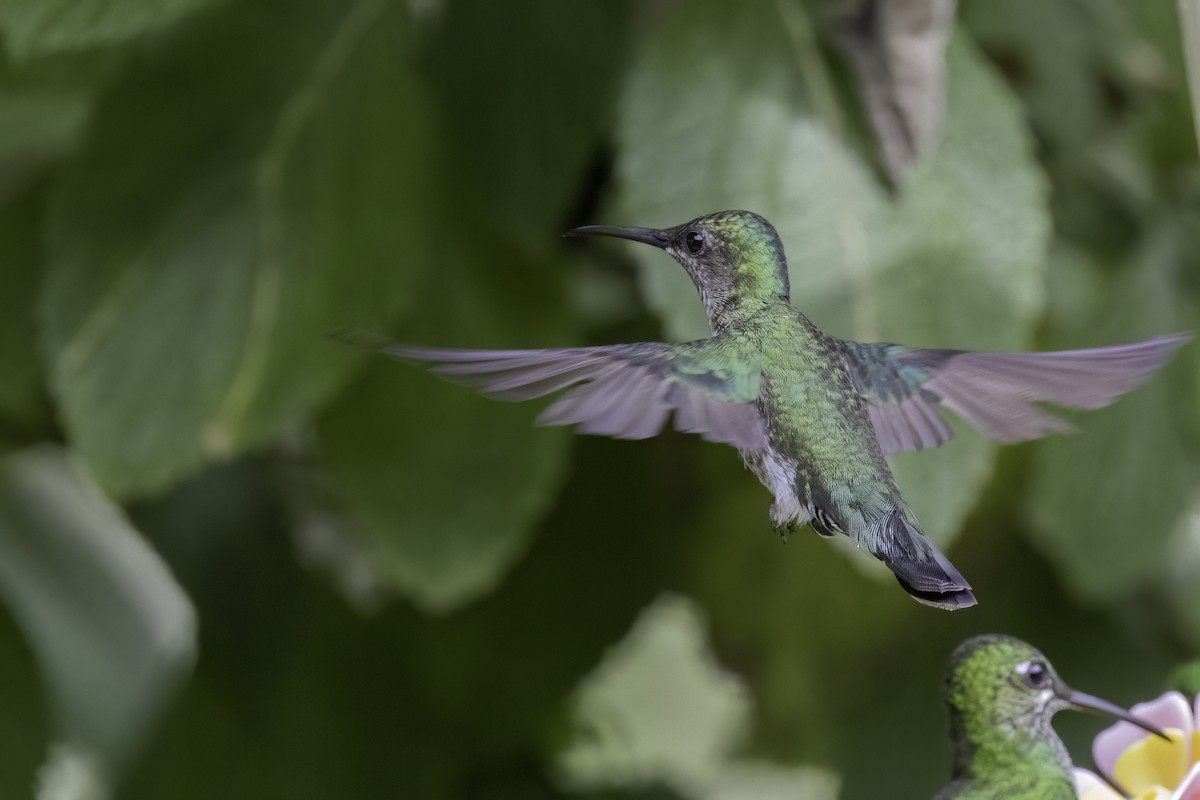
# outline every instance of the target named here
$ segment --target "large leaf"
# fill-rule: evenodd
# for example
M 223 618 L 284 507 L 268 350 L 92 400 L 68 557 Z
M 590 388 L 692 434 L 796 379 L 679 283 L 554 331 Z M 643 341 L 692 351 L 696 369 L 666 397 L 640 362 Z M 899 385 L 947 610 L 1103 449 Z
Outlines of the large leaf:
M 372 353 L 373 366 L 319 420 L 320 447 L 337 491 L 374 553 L 374 565 L 386 581 L 413 597 L 428 610 L 447 611 L 488 592 L 522 552 L 564 477 L 568 430 L 532 427 L 537 405 L 509 406 L 442 382 L 414 366 L 395 363 Z M 447 241 L 436 263 L 436 276 L 421 291 L 426 300 L 403 331 L 406 339 L 421 343 L 485 346 L 549 345 L 562 342 L 560 262 L 531 260 L 478 224 L 470 241 Z M 344 347 L 343 357 L 351 361 L 363 357 Z
M 1078 418 L 1079 433 L 1037 444 L 1030 476 L 1029 510 L 1034 544 L 1055 562 L 1060 572 L 1075 592 L 1091 600 L 1117 598 L 1166 571 L 1170 537 L 1190 500 L 1197 469 L 1181 438 L 1188 424 L 1177 415 L 1195 413 L 1189 408 L 1181 412 L 1172 401 L 1172 376 L 1196 371 L 1195 344 L 1183 348 L 1168 367 L 1143 387 L 1111 407 Z M 1187 328 L 1190 318 L 1174 277 L 1180 254 L 1176 232 L 1166 225 L 1150 236 L 1134 263 L 1117 273 L 1068 250 L 1053 260 L 1054 313 L 1050 344 L 1059 347 L 1126 341 Z
M 797 797 L 821 800 L 837 796 L 837 780 L 819 769 L 802 767 L 782 768 L 765 763 L 741 762 L 731 756 L 743 737 L 752 709 L 744 683 L 717 663 L 708 645 L 705 622 L 695 604 L 683 597 L 665 595 L 644 610 L 631 631 L 581 683 L 571 709 L 576 729 L 574 738 L 558 759 L 564 782 L 571 787 L 623 787 L 660 783 L 693 800 L 780 800 Z
M 18 58 L 24 60 L 57 52 L 118 44 L 144 33 L 161 29 L 211 0 L 9 0 L 0 6 L 0 30 L 4 31 L 7 48 Z
M 91 787 L 101 797 L 151 730 L 165 701 L 192 666 L 195 644 L 195 618 L 190 602 L 152 549 L 62 451 L 38 448 L 15 455 L 0 463 L 0 594 L 27 636 L 38 659 L 55 715 L 58 739 L 42 776 L 44 797 L 94 796 L 86 794 L 59 794 L 65 781 Z
M 865 340 L 881 339 L 915 345 L 989 349 L 1024 349 L 1041 303 L 1041 259 L 1049 231 L 1046 198 L 1019 107 L 967 40 L 957 36 L 948 51 L 947 113 L 939 146 L 912 174 L 901 195 L 891 200 L 855 157 L 816 117 L 805 87 L 813 82 L 795 75 L 795 53 L 780 31 L 776 2 L 744 3 L 732 17 L 722 3 L 689 4 L 661 20 L 644 43 L 622 105 L 619 210 L 621 223 L 660 226 L 724 208 L 749 208 L 774 221 L 788 249 L 793 301 L 832 334 Z M 896 458 L 900 487 L 935 540 L 944 544 L 952 537 L 992 469 L 993 447 L 976 435 L 967 433 L 937 452 Z M 662 314 L 672 338 L 690 338 L 705 333 L 701 306 L 685 274 L 658 251 L 638 249 L 646 300 Z
M 160 488 L 203 462 L 261 443 L 289 428 L 330 397 L 352 371 L 355 362 L 323 339 L 333 329 L 387 318 L 411 300 L 407 289 L 425 261 L 430 142 L 422 98 L 407 70 L 402 26 L 385 0 L 360 0 L 350 4 L 257 5 L 208 16 L 147 57 L 100 103 L 90 144 L 63 177 L 51 211 L 51 269 L 43 301 L 53 383 L 69 434 L 104 486 L 116 492 L 145 492 Z
M 695 787 L 713 782 L 721 763 L 745 733 L 750 711 L 745 685 L 718 665 L 708 647 L 704 621 L 694 604 L 680 597 L 666 596 L 645 609 L 626 639 L 613 649 L 581 685 L 573 709 L 577 731 L 573 744 L 561 755 L 561 767 L 568 782 L 580 786 L 635 784 L 663 781 L 691 795 Z
M 488 0 L 462 0 L 448 4 L 429 43 L 430 71 L 440 108 L 444 111 L 447 131 L 468 172 L 486 193 L 493 211 L 510 231 L 523 235 L 531 246 L 544 251 L 566 220 L 588 162 L 611 121 L 621 64 L 627 50 L 628 0 L 515 0 L 499 3 Z

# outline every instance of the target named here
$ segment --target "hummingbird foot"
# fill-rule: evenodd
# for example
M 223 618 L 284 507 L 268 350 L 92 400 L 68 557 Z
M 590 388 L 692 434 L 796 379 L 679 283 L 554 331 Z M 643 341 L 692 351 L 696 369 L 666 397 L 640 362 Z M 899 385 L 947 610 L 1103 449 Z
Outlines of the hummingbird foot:
M 786 545 L 788 541 L 788 537 L 792 534 L 797 532 L 803 526 L 794 520 L 775 527 L 776 533 L 780 536 L 782 543 Z

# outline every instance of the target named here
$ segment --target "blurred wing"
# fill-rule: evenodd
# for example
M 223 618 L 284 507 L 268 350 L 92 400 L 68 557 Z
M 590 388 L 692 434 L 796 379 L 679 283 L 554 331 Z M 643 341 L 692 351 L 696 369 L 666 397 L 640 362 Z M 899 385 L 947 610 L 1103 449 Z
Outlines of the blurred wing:
M 895 344 L 842 342 L 844 358 L 858 392 L 868 402 L 868 412 L 885 452 L 908 451 L 937 446 L 951 438 L 951 430 L 935 409 L 942 405 L 993 439 L 1010 444 L 1069 429 L 1071 425 L 1034 404 L 1041 401 L 1079 409 L 1099 409 L 1144 382 L 1190 335 L 1170 335 L 1137 343 L 1090 349 L 1035 353 L 1002 353 L 908 348 Z
M 755 405 L 760 383 L 758 368 L 738 370 L 718 337 L 680 345 L 648 343 L 595 347 L 533 350 L 462 350 L 387 344 L 370 348 L 399 359 L 430 363 L 433 372 L 494 398 L 516 402 L 570 388 L 543 411 L 537 422 L 544 425 L 577 425 L 581 432 L 638 440 L 658 434 L 672 411 L 676 429 L 748 450 L 765 449 L 767 442 L 764 424 Z

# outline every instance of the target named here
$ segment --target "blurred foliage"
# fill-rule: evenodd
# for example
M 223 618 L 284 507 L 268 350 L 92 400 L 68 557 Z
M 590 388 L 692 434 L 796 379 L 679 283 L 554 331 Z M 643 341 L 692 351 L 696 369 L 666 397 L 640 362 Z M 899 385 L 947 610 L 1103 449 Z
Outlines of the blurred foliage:
M 531 426 L 537 407 L 505 406 L 328 339 L 338 329 L 365 328 L 425 344 L 498 348 L 581 345 L 705 335 L 696 291 L 665 255 L 645 248 L 564 244 L 558 233 L 585 221 L 664 226 L 721 208 L 750 207 L 776 222 L 789 252 L 794 302 L 833 334 L 935 347 L 1046 349 L 1108 344 L 1195 327 L 1200 285 L 1200 175 L 1175 4 L 1022 0 L 963 4 L 947 51 L 941 132 L 897 189 L 891 185 L 826 0 L 668 1 L 449 0 L 15 0 L 0 7 L 0 590 L 0 796 L 174 798 L 824 798 L 927 797 L 945 781 L 949 762 L 940 692 L 948 652 L 967 635 L 996 629 L 1034 641 L 1075 687 L 1127 704 L 1156 694 L 1173 665 L 1200 655 L 1198 346 L 1186 346 L 1160 376 L 1110 409 L 1072 417 L 1079 433 L 1002 449 L 965 430 L 938 451 L 896 456 L 897 478 L 919 517 L 976 587 L 980 607 L 953 615 L 917 606 L 851 548 L 801 535 L 781 547 L 767 520 L 768 496 L 729 449 L 673 433 L 646 442 L 611 442 Z M 1068 719 L 1059 726 L 1080 763 L 1098 722 Z

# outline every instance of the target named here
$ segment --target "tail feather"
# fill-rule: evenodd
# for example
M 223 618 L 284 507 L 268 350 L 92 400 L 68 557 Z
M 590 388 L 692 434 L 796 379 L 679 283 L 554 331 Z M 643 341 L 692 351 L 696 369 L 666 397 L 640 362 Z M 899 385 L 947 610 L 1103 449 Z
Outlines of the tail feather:
M 926 535 L 900 510 L 896 510 L 882 521 L 882 530 L 871 548 L 872 553 L 891 569 L 902 587 L 918 602 L 948 610 L 955 610 L 976 605 L 976 600 L 969 584 Z

